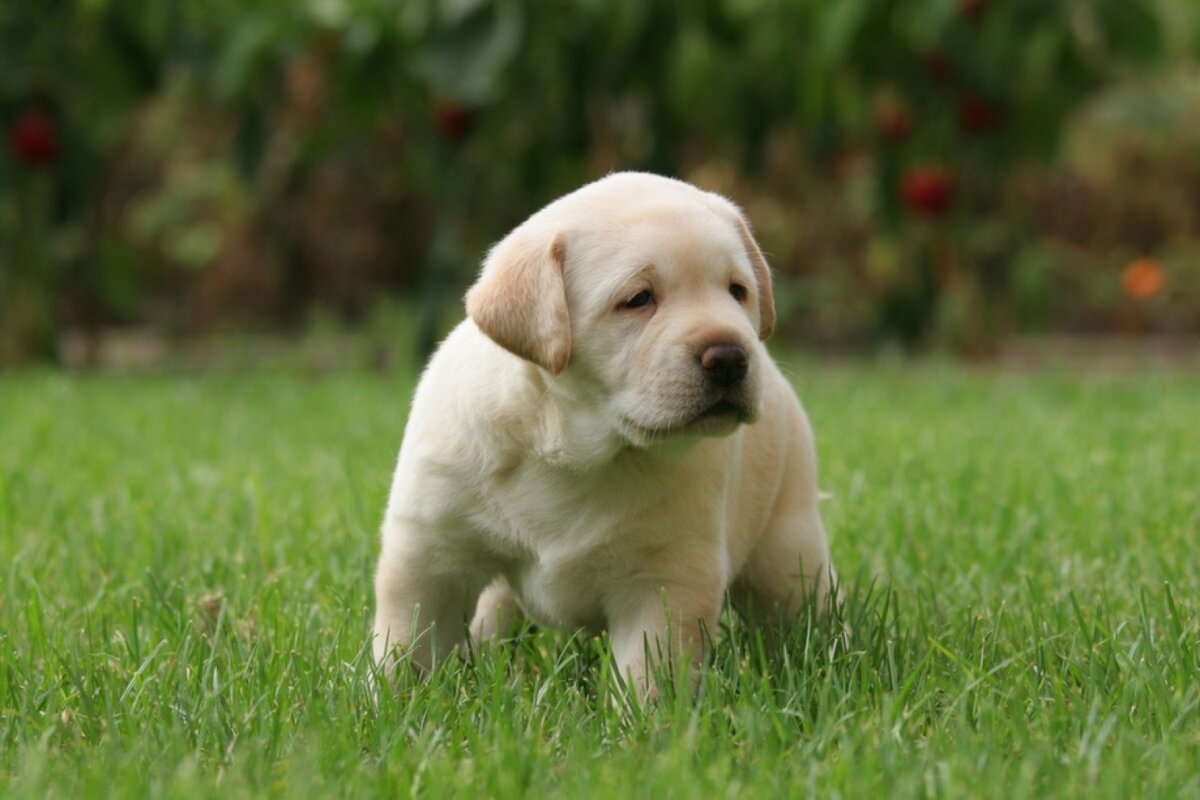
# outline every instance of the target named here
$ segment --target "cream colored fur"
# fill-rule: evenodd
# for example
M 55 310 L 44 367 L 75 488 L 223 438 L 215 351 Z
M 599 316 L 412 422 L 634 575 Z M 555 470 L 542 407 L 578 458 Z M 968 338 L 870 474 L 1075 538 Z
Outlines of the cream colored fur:
M 714 632 L 726 590 L 738 588 L 760 612 L 794 615 L 809 596 L 825 604 L 833 571 L 817 503 L 816 463 L 810 425 L 793 392 L 761 343 L 776 323 L 769 271 L 740 211 L 725 199 L 675 180 L 641 173 L 618 173 L 586 186 L 537 212 L 492 249 L 466 301 L 469 317 L 450 334 L 430 362 L 416 391 L 388 503 L 376 583 L 375 656 L 387 670 L 407 650 L 416 664 L 431 666 L 472 634 L 483 639 L 502 634 L 522 611 L 541 624 L 608 631 L 619 668 L 643 695 L 654 690 L 647 653 L 701 655 L 706 631 Z M 733 389 L 714 388 L 698 362 L 705 349 L 720 343 L 744 348 L 748 360 L 746 378 Z M 652 292 L 653 303 L 639 306 L 643 291 Z

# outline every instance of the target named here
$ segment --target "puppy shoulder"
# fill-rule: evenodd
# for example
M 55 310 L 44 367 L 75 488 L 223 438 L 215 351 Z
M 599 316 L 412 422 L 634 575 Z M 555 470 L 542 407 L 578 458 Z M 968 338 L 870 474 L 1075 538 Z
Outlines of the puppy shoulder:
M 522 428 L 530 425 L 544 391 L 537 367 L 511 354 L 493 342 L 469 319 L 465 319 L 445 340 L 431 359 L 418 385 L 410 418 L 410 434 L 427 430 L 435 432 L 435 438 L 444 442 L 448 439 L 460 440 L 460 445 L 484 451 L 475 456 L 490 455 L 501 457 L 503 451 L 520 445 Z

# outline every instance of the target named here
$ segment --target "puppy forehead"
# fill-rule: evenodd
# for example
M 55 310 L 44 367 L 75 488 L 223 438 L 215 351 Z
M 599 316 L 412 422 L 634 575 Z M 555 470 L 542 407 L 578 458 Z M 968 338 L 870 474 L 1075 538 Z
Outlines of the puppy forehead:
M 727 271 L 731 262 L 736 261 L 741 252 L 740 242 L 733 224 L 706 208 L 659 207 L 648 210 L 630 225 L 631 246 L 643 247 L 657 255 L 657 261 L 670 262 L 691 267 L 711 266 L 721 272 Z
M 662 281 L 701 282 L 726 280 L 731 271 L 748 271 L 748 261 L 734 224 L 700 203 L 643 205 L 620 210 L 585 233 L 582 256 L 575 265 L 580 272 L 586 272 L 597 286 L 615 287 L 638 276 L 647 275 Z

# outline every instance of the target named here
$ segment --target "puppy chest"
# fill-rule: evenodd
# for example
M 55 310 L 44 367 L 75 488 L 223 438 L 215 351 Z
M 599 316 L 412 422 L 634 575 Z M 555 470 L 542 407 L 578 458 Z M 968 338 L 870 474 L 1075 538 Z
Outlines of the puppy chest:
M 600 569 L 596 559 L 568 559 L 557 561 L 536 561 L 516 566 L 507 577 L 520 599 L 523 609 L 536 623 L 557 627 L 599 630 L 605 626 L 603 600 L 611 583 L 618 579 L 607 569 Z
M 596 629 L 604 627 L 605 605 L 633 583 L 651 578 L 672 553 L 716 553 L 722 548 L 721 495 L 707 480 L 682 481 L 668 469 L 655 473 L 611 469 L 594 479 L 534 465 L 492 479 L 472 519 L 529 616 L 546 625 Z
M 474 519 L 484 534 L 486 551 L 494 555 L 498 566 L 520 598 L 526 613 L 538 623 L 560 627 L 602 628 L 604 623 L 603 600 L 608 586 L 622 577 L 637 560 L 629 539 L 630 527 L 620 504 L 613 503 L 598 507 L 579 497 L 568 499 L 559 496 L 538 498 L 536 502 L 496 503 Z

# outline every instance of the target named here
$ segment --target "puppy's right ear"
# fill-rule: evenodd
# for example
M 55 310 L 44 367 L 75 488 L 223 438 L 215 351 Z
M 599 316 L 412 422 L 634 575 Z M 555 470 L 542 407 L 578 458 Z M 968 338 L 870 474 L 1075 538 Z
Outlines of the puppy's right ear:
M 517 230 L 497 244 L 489 253 L 479 278 L 466 295 L 466 312 L 480 329 L 501 347 L 558 375 L 569 365 L 572 347 L 570 321 L 567 307 L 563 272 L 565 244 L 561 235 L 556 235 L 549 240 Z

